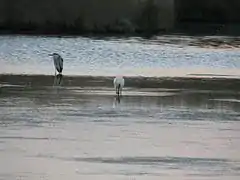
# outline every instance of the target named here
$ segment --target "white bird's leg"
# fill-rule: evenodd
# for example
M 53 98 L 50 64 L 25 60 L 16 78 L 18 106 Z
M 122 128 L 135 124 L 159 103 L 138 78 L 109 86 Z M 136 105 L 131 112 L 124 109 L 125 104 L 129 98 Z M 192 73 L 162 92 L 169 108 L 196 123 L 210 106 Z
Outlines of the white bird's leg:
M 117 92 L 118 97 L 119 95 L 119 93 L 120 89 L 118 85 Z

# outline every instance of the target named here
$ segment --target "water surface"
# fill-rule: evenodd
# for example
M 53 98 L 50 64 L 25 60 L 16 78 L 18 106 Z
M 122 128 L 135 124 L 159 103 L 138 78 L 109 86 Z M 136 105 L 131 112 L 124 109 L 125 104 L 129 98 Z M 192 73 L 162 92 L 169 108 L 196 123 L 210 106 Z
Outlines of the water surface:
M 48 54 L 54 52 L 60 53 L 64 59 L 64 75 L 114 75 L 118 74 L 129 75 L 160 76 L 184 75 L 192 73 L 205 73 L 222 74 L 239 75 L 240 64 L 239 59 L 240 54 L 238 49 L 224 49 L 204 48 L 189 46 L 189 41 L 194 40 L 194 37 L 164 37 L 160 44 L 159 41 L 150 41 L 139 38 L 101 38 L 97 39 L 80 37 L 50 37 L 28 36 L 0 36 L 0 73 L 27 74 L 45 74 L 49 75 L 54 73 L 53 63 Z M 177 43 L 174 39 L 178 39 Z
M 161 178 L 169 180 L 190 180 L 194 179 L 209 180 L 238 180 L 240 176 L 240 108 L 239 79 L 225 79 L 221 77 L 239 78 L 239 51 L 235 49 L 211 49 L 187 46 L 184 42 L 176 45 L 144 41 L 137 38 L 125 39 L 99 39 L 64 37 L 52 37 L 0 36 L 0 43 L 0 179 L 7 180 L 17 179 L 36 180 L 42 179 L 61 180 L 69 179 L 106 180 L 127 180 L 132 179 L 157 180 Z M 135 78 L 126 77 L 126 86 L 120 99 L 116 99 L 112 85 L 112 77 L 103 77 L 107 75 L 123 74 L 128 75 L 163 76 L 187 75 L 192 73 L 194 77 L 201 75 L 214 76 L 218 75 L 218 79 L 194 79 L 164 78 L 156 79 L 135 77 Z M 62 85 L 55 85 L 53 76 L 44 76 L 54 74 L 53 61 L 46 55 L 51 52 L 60 52 L 64 58 L 64 75 Z M 102 77 L 88 77 L 82 76 L 75 77 L 71 75 L 101 75 Z M 5 73 L 14 74 L 27 74 L 27 76 L 17 75 L 1 75 Z M 37 77 L 32 74 L 42 74 Z
M 88 88 L 72 86 L 66 87 L 41 86 L 24 88 L 20 86 L 4 86 L 1 91 L 0 100 L 0 179 L 8 180 L 13 179 L 80 179 L 157 179 L 161 178 L 168 179 L 232 179 L 239 179 L 240 159 L 239 153 L 240 149 L 240 103 L 239 92 L 187 90 L 182 91 L 171 89 L 142 89 L 137 88 L 125 89 L 119 103 L 112 88 Z

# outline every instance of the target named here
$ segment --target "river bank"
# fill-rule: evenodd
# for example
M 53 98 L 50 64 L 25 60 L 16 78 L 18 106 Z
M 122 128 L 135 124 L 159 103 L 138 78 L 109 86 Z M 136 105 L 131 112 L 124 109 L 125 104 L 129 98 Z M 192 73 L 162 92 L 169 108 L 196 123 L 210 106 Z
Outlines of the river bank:
M 186 89 L 209 90 L 217 90 L 222 91 L 220 90 L 239 91 L 240 89 L 240 79 L 235 78 L 231 78 L 231 76 L 223 78 L 221 76 L 212 78 L 210 77 L 149 77 L 141 77 L 137 76 L 133 77 L 129 76 L 125 78 L 125 83 L 126 88 L 147 88 L 178 89 L 182 90 Z M 43 87 L 48 86 L 52 86 L 54 81 L 54 76 L 42 75 L 8 75 L 0 75 L 0 82 L 3 88 L 7 87 L 11 87 L 11 85 L 19 85 L 24 87 L 22 88 L 33 87 L 37 87 L 41 86 Z M 109 76 L 63 76 L 62 81 L 62 86 L 69 87 L 88 87 L 97 88 L 101 87 L 112 88 L 113 84 L 113 77 Z

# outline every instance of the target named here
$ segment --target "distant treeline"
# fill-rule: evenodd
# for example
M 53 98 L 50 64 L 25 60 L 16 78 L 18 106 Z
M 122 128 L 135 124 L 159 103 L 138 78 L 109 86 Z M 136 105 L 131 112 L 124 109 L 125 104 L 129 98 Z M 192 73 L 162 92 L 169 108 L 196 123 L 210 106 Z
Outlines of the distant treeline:
M 24 31 L 29 31 L 33 30 L 47 33 L 48 32 L 70 32 L 74 33 L 89 32 L 125 33 L 142 32 L 154 32 L 172 27 L 174 20 L 174 8 L 173 4 L 174 0 L 0 0 L 0 26 L 1 30 Z
M 202 33 L 206 34 L 215 35 L 240 35 L 240 0 L 175 0 L 175 29 L 181 28 L 182 32 L 190 32 L 194 34 Z
M 221 23 L 225 24 L 230 23 L 240 23 L 240 0 L 175 0 L 176 12 L 176 22 L 196 22 Z
M 102 33 L 125 33 L 129 34 L 134 33 L 153 33 L 163 31 L 173 30 L 185 23 L 190 23 L 188 27 L 192 28 L 193 27 L 191 23 L 214 23 L 221 24 L 227 24 L 231 23 L 240 24 L 240 0 L 0 0 L 0 32 L 26 32 L 49 33 L 57 34 L 60 33 Z M 194 27 L 197 30 L 201 29 L 202 25 Z M 186 30 L 187 29 L 184 25 L 182 29 Z M 210 29 L 215 28 L 210 25 Z

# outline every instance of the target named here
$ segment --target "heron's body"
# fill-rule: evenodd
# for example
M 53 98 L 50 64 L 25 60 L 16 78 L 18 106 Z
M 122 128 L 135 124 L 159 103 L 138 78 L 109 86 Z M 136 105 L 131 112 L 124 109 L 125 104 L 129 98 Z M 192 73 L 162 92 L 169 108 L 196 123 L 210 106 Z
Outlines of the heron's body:
M 115 77 L 113 82 L 115 90 L 116 90 L 116 94 L 118 95 L 122 94 L 122 90 L 124 86 L 125 82 L 124 78 L 120 76 L 116 77 Z
M 54 66 L 55 66 L 55 70 L 57 70 L 59 74 L 61 74 L 63 69 L 63 59 L 59 54 L 55 53 L 49 55 L 52 56 L 53 56 Z M 55 73 L 56 75 L 56 72 Z

